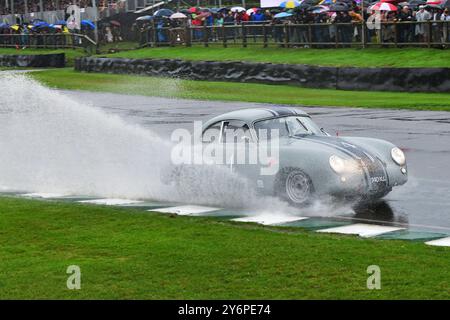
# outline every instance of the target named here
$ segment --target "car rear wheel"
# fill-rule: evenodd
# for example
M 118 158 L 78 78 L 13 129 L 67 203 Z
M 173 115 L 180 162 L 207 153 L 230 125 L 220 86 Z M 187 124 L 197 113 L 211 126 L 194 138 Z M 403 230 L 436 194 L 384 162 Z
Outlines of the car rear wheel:
M 314 191 L 313 185 L 311 180 L 309 176 L 301 170 L 296 168 L 284 168 L 279 174 L 277 178 L 275 191 L 277 196 L 287 201 L 293 205 L 298 206 L 303 206 L 307 205 L 311 202 Z

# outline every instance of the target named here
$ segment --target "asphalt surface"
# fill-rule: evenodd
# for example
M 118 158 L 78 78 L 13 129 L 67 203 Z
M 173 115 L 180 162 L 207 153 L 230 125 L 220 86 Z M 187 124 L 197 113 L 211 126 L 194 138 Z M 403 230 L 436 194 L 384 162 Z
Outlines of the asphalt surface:
M 349 219 L 381 222 L 387 224 L 399 224 L 418 229 L 431 229 L 450 234 L 450 112 L 368 109 L 300 107 L 312 116 L 316 123 L 331 134 L 354 136 L 366 136 L 388 140 L 406 150 L 409 169 L 409 180 L 407 184 L 393 190 L 385 199 L 385 203 L 366 211 L 351 215 L 342 215 L 342 219 Z M 192 122 L 196 120 L 206 120 L 213 116 L 229 111 L 246 108 L 263 107 L 268 105 L 252 103 L 198 101 L 112 94 L 69 91 L 62 92 L 79 101 L 86 102 L 109 113 L 116 114 L 130 123 L 138 124 L 168 138 L 174 129 L 181 128 L 192 130 Z

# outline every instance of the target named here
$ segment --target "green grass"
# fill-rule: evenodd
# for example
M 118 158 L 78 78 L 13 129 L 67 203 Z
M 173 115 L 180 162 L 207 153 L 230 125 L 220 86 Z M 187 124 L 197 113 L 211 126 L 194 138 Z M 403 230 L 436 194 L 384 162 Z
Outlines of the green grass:
M 235 61 L 249 61 L 262 62 L 332 66 L 378 67 L 450 67 L 450 50 L 415 48 L 406 48 L 398 49 L 394 48 L 344 49 L 296 49 L 252 47 L 242 48 L 235 47 L 227 48 L 222 48 L 219 46 L 211 46 L 207 48 L 199 46 L 195 46 L 190 48 L 182 47 L 166 48 L 149 48 L 123 52 L 109 55 L 111 57 L 140 58 L 165 58 L 191 60 L 220 61 L 226 60 Z
M 227 48 L 223 48 L 218 45 L 211 45 L 208 49 L 199 45 L 188 48 L 184 47 L 173 47 L 149 48 L 130 50 L 136 48 L 137 43 L 125 42 L 112 44 L 108 44 L 100 48 L 101 56 L 133 58 L 139 59 L 146 58 L 165 58 L 190 60 L 221 61 L 227 60 L 232 61 L 248 61 L 278 63 L 319 65 L 326 66 L 382 67 L 450 67 L 450 50 L 419 48 L 391 48 L 343 49 L 307 49 L 263 48 L 259 46 L 250 46 L 246 48 L 231 45 Z M 74 58 L 85 55 L 82 49 L 73 50 L 33 49 L 17 50 L 13 48 L 0 49 L 0 54 L 36 54 L 65 52 L 67 57 L 69 66 L 73 65 Z M 107 54 L 111 49 L 127 50 L 116 53 Z
M 72 298 L 83 299 L 91 298 L 200 299 L 411 299 L 450 299 L 450 285 L 447 272 L 450 261 L 449 248 L 427 246 L 423 243 L 385 240 L 362 239 L 350 236 L 327 235 L 293 229 L 270 228 L 249 224 L 239 224 L 210 218 L 170 216 L 129 209 L 7 198 L 1 197 L 0 205 L 0 299 Z M 81 269 L 81 290 L 70 291 L 66 287 L 68 265 L 78 265 Z M 381 290 L 366 289 L 367 267 L 375 264 L 381 267 Z
M 30 48 L 22 49 L 18 50 L 14 48 L 0 48 L 0 55 L 29 55 L 50 54 L 65 53 L 66 61 L 67 66 L 73 66 L 75 58 L 85 56 L 84 50 L 80 49 L 42 49 L 36 49 Z
M 150 96 L 212 100 L 256 102 L 278 104 L 288 104 L 318 106 L 339 106 L 389 108 L 400 108 L 422 110 L 439 110 L 450 111 L 450 94 L 383 92 L 373 92 L 315 89 L 310 89 L 284 85 L 272 85 L 241 83 L 197 81 L 109 74 L 86 73 L 76 72 L 70 69 L 61 69 L 57 70 L 49 70 L 31 74 L 30 76 L 51 87 L 65 89 L 99 91 L 127 94 L 136 94 Z

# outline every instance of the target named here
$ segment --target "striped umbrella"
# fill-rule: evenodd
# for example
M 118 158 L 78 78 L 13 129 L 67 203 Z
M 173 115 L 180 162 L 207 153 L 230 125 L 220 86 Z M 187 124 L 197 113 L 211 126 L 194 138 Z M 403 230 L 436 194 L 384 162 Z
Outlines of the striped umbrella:
M 289 0 L 282 2 L 280 5 L 281 8 L 285 8 L 290 9 L 300 6 L 301 2 L 294 0 Z
M 336 0 L 321 0 L 319 3 L 319 5 L 330 5 L 336 3 Z
M 318 14 L 330 11 L 329 7 L 328 7 L 324 5 L 316 5 L 318 6 L 314 6 L 308 9 L 308 11 L 310 11 L 315 14 Z
M 379 2 L 377 3 L 371 7 L 370 6 L 370 10 L 375 11 L 397 11 L 397 7 L 396 6 L 391 4 L 392 3 L 383 2 Z

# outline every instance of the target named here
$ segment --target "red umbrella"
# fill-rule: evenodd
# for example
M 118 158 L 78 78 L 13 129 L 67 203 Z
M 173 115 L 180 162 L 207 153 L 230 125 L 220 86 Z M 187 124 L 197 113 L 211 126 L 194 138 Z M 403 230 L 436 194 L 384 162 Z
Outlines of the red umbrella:
M 379 2 L 370 7 L 370 10 L 379 11 L 397 11 L 397 7 L 396 6 L 391 4 L 392 3 L 383 2 Z
M 191 8 L 187 10 L 191 13 L 196 13 L 198 9 L 195 7 L 191 7 Z

